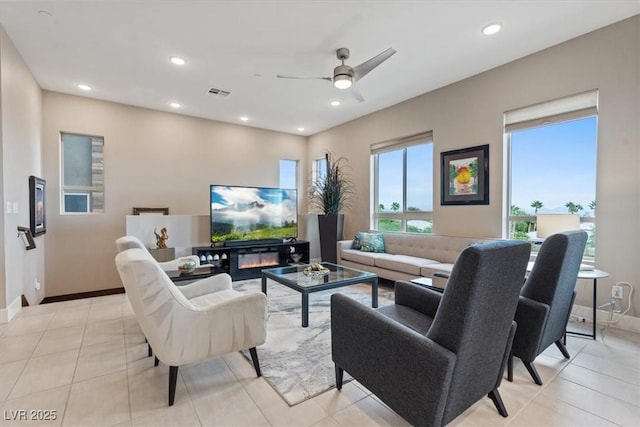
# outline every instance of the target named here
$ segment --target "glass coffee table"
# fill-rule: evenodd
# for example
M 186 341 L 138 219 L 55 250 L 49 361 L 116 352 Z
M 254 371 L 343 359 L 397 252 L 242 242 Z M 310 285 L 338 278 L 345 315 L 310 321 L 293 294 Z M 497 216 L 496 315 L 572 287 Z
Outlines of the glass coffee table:
M 176 270 L 165 271 L 171 280 L 178 286 L 185 283 L 180 283 L 180 282 L 191 281 L 197 280 L 212 276 L 224 272 L 210 265 L 202 265 L 197 267 L 194 271 L 189 273 L 183 272 Z
M 317 276 L 307 276 L 303 271 L 308 265 L 303 264 L 284 267 L 266 269 L 262 270 L 262 277 L 261 281 L 263 294 L 267 295 L 267 278 L 302 293 L 302 327 L 308 327 L 309 303 L 309 294 L 315 292 L 347 286 L 355 284 L 368 282 L 372 284 L 372 307 L 378 307 L 378 278 L 376 274 L 350 268 L 330 263 L 324 262 L 320 264 L 330 270 L 328 274 Z

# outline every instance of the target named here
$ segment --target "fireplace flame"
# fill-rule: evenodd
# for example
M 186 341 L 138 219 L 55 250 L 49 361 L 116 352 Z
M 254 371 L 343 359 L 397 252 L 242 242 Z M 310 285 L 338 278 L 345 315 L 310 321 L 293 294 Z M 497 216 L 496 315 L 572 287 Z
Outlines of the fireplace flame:
M 238 259 L 238 268 L 241 269 L 256 268 L 274 266 L 279 266 L 279 255 L 276 251 L 275 253 L 259 254 L 248 254 L 240 255 Z

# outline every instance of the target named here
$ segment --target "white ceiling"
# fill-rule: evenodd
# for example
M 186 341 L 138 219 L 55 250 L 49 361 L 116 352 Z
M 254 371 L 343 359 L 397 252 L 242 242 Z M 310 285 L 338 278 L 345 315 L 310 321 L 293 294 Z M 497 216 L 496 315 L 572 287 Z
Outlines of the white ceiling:
M 0 21 L 43 89 L 239 124 L 241 115 L 249 118 L 247 125 L 307 136 L 406 100 L 626 18 L 640 13 L 640 0 L 597 0 L 409 1 L 125 1 L 0 1 Z M 399 52 L 355 84 L 366 101 L 359 104 L 348 92 L 334 88 L 329 81 L 276 79 L 276 74 L 331 77 L 333 68 L 339 64 L 334 51 L 341 46 L 351 49 L 351 57 L 346 63 L 354 67 L 391 46 Z M 494 36 L 481 35 L 482 26 L 494 22 L 502 23 L 503 30 Z M 179 68 L 168 61 L 174 55 L 186 58 L 187 64 Z M 210 87 L 232 92 L 227 98 L 208 94 Z M 94 89 L 87 94 L 75 87 L 82 82 Z M 175 111 L 167 104 L 177 100 L 184 107 Z M 343 102 L 338 108 L 328 105 L 332 99 Z

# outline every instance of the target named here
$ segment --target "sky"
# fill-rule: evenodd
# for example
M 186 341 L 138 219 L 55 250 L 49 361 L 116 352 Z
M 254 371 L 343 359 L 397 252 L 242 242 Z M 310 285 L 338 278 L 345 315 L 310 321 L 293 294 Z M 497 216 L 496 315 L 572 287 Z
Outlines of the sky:
M 533 214 L 534 210 L 530 205 L 535 200 L 543 202 L 543 208 L 538 213 L 567 213 L 566 203 L 571 202 L 582 205 L 584 209 L 579 213 L 591 212 L 588 206 L 595 198 L 596 172 L 596 151 L 597 117 L 589 117 L 580 119 L 513 132 L 511 136 L 511 156 L 512 170 L 511 205 L 515 205 L 524 211 Z
M 432 175 L 433 155 L 433 144 L 423 144 L 407 148 L 407 207 L 414 207 L 424 211 L 433 211 L 433 179 Z M 392 203 L 396 202 L 400 204 L 400 210 L 404 209 L 402 205 L 403 165 L 403 150 L 396 150 L 379 154 L 379 203 L 384 205 L 386 211 L 390 210 Z

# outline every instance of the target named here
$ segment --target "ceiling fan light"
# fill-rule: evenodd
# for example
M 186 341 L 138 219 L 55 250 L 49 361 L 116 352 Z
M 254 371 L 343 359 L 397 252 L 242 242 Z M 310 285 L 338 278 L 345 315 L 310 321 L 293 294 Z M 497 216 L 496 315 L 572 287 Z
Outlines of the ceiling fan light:
M 335 87 L 339 89 L 347 89 L 351 87 L 352 83 L 352 78 L 351 76 L 342 74 L 343 75 L 338 75 L 334 76 L 334 80 L 333 82 Z

